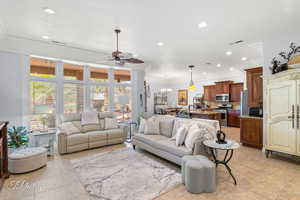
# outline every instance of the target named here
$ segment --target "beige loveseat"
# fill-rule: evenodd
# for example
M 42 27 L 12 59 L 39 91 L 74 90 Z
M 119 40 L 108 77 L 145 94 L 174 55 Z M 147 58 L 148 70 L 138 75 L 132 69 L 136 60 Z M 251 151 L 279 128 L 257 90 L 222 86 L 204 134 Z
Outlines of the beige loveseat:
M 133 148 L 138 147 L 148 151 L 174 163 L 181 165 L 181 160 L 183 156 L 188 155 L 203 155 L 207 156 L 207 151 L 203 143 L 204 139 L 211 139 L 216 138 L 216 132 L 220 129 L 219 125 L 219 121 L 215 120 L 197 119 L 184 119 L 182 118 L 155 116 L 159 119 L 160 133 L 159 135 L 149 135 L 141 133 L 136 133 L 133 138 L 132 145 L 133 143 Z M 193 149 L 188 149 L 185 145 L 177 146 L 174 139 L 171 139 L 174 135 L 176 131 L 175 122 L 180 121 L 186 125 L 193 124 L 197 124 L 199 127 L 206 128 L 207 132 L 201 139 L 197 139 L 194 143 Z
M 99 120 L 99 124 L 96 124 L 81 126 L 81 116 L 79 113 L 73 114 L 66 114 L 61 117 L 61 123 L 58 130 L 57 134 L 58 152 L 61 154 L 69 153 L 83 150 L 115 144 L 123 143 L 126 139 L 128 131 L 126 127 L 120 127 L 113 129 L 105 129 L 105 118 L 114 118 L 113 113 L 109 112 L 100 112 L 98 114 Z

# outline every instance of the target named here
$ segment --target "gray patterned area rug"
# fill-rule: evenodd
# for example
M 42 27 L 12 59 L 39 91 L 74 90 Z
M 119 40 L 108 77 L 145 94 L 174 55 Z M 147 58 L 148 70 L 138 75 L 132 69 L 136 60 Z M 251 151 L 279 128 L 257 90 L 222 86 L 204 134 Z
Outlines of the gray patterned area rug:
M 78 174 L 80 179 L 90 196 L 90 200 L 150 200 L 169 190 L 175 186 L 181 183 L 181 174 L 160 162 L 157 161 L 140 152 L 135 151 L 130 148 L 124 148 L 116 150 L 97 154 L 92 156 L 78 159 L 71 160 L 71 164 Z

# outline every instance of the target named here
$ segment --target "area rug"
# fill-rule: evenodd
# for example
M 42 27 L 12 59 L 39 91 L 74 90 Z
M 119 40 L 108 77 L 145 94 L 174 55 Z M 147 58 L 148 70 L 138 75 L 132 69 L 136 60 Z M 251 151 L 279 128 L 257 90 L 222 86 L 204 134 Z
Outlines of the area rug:
M 169 190 L 177 185 L 181 183 L 181 174 L 175 170 L 162 163 L 157 161 L 141 152 L 135 151 L 129 148 L 123 148 L 117 150 L 96 154 L 92 156 L 78 159 L 71 160 L 72 165 L 89 195 L 91 200 L 150 200 Z

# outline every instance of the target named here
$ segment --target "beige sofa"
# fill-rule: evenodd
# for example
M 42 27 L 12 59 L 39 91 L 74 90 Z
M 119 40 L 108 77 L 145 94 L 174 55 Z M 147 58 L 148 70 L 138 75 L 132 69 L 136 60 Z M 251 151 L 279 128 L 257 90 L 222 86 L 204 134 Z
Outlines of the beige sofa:
M 216 138 L 216 132 L 220 129 L 219 125 L 219 121 L 215 120 L 197 119 L 187 119 L 171 117 L 159 117 L 157 116 L 160 121 L 160 135 L 148 135 L 141 133 L 136 133 L 133 138 L 132 142 L 134 150 L 136 146 L 140 148 L 148 151 L 154 154 L 163 158 L 179 165 L 181 165 L 181 160 L 183 156 L 188 155 L 203 155 L 207 156 L 207 151 L 203 143 L 204 139 L 209 139 Z M 207 128 L 208 132 L 209 132 L 208 136 L 195 140 L 193 149 L 188 149 L 185 145 L 179 146 L 175 145 L 175 140 L 170 139 L 173 137 L 176 130 L 172 130 L 177 128 L 174 126 L 177 119 L 186 124 L 193 124 L 197 122 L 198 126 Z M 166 120 L 169 124 L 171 122 L 166 119 L 173 119 L 173 125 L 166 125 Z M 172 128 L 163 128 L 168 126 Z
M 84 150 L 109 145 L 123 143 L 126 139 L 128 131 L 126 127 L 120 127 L 113 129 L 105 129 L 105 118 L 114 118 L 113 113 L 109 112 L 100 112 L 98 114 L 99 120 L 99 124 L 95 124 L 82 126 L 80 122 L 81 118 L 80 114 L 66 114 L 61 117 L 61 123 L 58 130 L 57 134 L 58 152 L 61 154 L 70 153 Z M 74 128 L 75 125 L 78 129 Z M 71 128 L 65 128 L 69 126 Z

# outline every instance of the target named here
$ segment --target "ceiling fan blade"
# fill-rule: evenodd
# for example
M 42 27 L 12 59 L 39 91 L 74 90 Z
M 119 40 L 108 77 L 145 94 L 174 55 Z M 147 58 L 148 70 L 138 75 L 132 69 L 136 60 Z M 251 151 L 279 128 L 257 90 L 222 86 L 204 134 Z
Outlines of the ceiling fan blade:
M 134 58 L 130 58 L 128 59 L 123 59 L 128 63 L 136 64 L 140 64 L 144 63 L 144 61 L 139 59 Z

